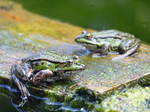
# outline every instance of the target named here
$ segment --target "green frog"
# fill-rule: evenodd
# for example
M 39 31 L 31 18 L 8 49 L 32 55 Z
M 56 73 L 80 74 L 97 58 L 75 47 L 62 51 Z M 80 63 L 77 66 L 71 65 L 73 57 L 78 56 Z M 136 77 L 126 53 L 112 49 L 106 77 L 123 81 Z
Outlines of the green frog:
M 86 31 L 82 31 L 82 33 L 75 38 L 75 41 L 80 44 L 87 48 L 90 51 L 95 53 L 99 53 L 99 55 L 107 55 L 109 53 L 116 53 L 123 54 L 113 58 L 116 59 L 123 58 L 130 55 L 136 53 L 140 45 L 140 40 L 134 37 L 135 36 L 128 33 L 126 33 L 116 30 L 104 30 L 104 31 L 89 33 Z
M 28 84 L 32 86 L 42 86 L 42 85 L 47 83 L 48 82 L 52 83 L 53 82 L 60 79 L 65 79 L 71 77 L 72 77 L 76 74 L 84 70 L 85 69 L 85 65 L 80 63 L 78 63 L 78 57 L 76 56 L 66 56 L 58 53 L 52 52 L 45 52 L 47 53 L 43 53 L 36 55 L 35 55 L 25 58 L 22 59 L 20 64 L 15 63 L 15 64 L 12 65 L 11 70 L 11 75 L 13 80 L 18 87 L 21 93 L 22 102 L 18 105 L 20 107 L 24 105 L 28 100 L 28 98 L 30 95 L 30 94 L 26 87 L 26 84 Z

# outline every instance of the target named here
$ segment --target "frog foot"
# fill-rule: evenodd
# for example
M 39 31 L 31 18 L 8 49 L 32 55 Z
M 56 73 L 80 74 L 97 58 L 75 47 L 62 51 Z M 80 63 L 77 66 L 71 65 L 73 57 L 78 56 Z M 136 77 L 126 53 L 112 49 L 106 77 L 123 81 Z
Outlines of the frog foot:
M 139 45 L 134 46 L 132 49 L 131 49 L 126 52 L 125 54 L 119 55 L 111 59 L 114 60 L 123 59 L 124 58 L 131 55 L 135 54 L 137 51 L 137 47 L 138 49 Z
M 28 98 L 30 95 L 30 94 L 27 89 L 25 85 L 24 84 L 23 85 L 21 81 L 20 83 L 20 80 L 15 76 L 17 75 L 12 74 L 12 77 L 18 87 L 20 91 L 22 96 L 21 95 L 22 102 L 18 105 L 14 105 L 17 107 L 23 107 L 23 106 L 27 101 L 28 103 Z

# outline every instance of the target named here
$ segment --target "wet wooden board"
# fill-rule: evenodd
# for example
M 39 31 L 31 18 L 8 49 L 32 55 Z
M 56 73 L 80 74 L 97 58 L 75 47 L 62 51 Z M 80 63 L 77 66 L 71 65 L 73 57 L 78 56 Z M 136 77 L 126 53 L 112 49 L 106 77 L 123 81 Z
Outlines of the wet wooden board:
M 117 55 L 109 55 L 106 57 L 99 57 L 95 58 L 89 57 L 91 58 L 84 57 L 83 59 L 83 63 L 87 65 L 87 69 L 82 73 L 81 74 L 81 78 L 82 82 L 80 81 L 81 86 L 82 84 L 89 88 L 93 90 L 100 91 L 98 92 L 102 93 L 105 91 L 106 91 L 111 88 L 118 87 L 119 85 L 131 83 L 137 81 L 137 85 L 138 81 L 142 81 L 141 79 L 142 77 L 144 78 L 143 80 L 144 83 L 144 79 L 147 80 L 150 74 L 150 46 L 149 46 L 142 44 L 142 45 L 140 48 L 138 53 L 132 57 L 127 57 L 123 59 L 117 60 L 111 60 L 112 58 L 116 56 Z M 149 84 L 149 82 L 146 83 Z
M 1 58 L 0 65 L 0 76 L 10 79 L 10 69 L 11 65 L 21 58 L 26 57 L 34 53 L 52 50 L 66 54 L 73 54 L 74 51 L 82 49 L 82 47 L 74 42 L 74 38 L 85 29 L 79 27 L 56 21 L 30 13 L 22 9 L 20 5 L 15 5 L 10 10 L 8 5 L 2 9 L 1 7 L 0 12 L 0 60 Z M 150 46 L 142 44 L 140 48 L 138 53 L 132 57 L 128 57 L 124 59 L 116 60 L 112 61 L 111 59 L 118 55 L 114 54 L 111 54 L 105 57 L 95 57 L 95 58 L 90 55 L 86 56 L 81 56 L 81 62 L 87 66 L 85 71 L 80 74 L 76 75 L 73 80 L 80 86 L 84 86 L 92 90 L 97 91 L 101 93 L 112 89 L 121 87 L 122 84 L 126 84 L 131 83 L 137 81 L 143 77 L 150 77 Z M 90 32 L 95 30 L 87 30 Z

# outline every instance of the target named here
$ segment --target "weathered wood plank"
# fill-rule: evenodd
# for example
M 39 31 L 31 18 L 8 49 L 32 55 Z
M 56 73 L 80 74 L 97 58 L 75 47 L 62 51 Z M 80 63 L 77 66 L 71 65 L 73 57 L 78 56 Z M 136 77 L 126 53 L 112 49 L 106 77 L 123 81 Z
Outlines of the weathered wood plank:
M 10 68 L 12 64 L 16 62 L 20 59 L 28 56 L 38 52 L 53 50 L 57 52 L 61 52 L 68 55 L 74 53 L 74 51 L 82 49 L 82 47 L 74 42 L 74 38 L 85 28 L 78 27 L 43 17 L 28 12 L 21 8 L 21 6 L 12 2 L 5 1 L 0 1 L 0 76 L 0 80 L 6 79 L 11 80 L 10 73 Z M 142 44 L 140 48 L 138 53 L 132 57 L 126 57 L 128 58 L 113 61 L 112 58 L 116 56 L 116 54 L 111 54 L 105 57 L 100 57 L 94 58 L 90 55 L 86 56 L 81 56 L 81 62 L 85 64 L 87 67 L 85 71 L 75 77 L 72 81 L 72 83 L 66 83 L 59 85 L 61 82 L 57 82 L 52 85 L 53 89 L 51 91 L 56 91 L 60 87 L 62 91 L 64 87 L 65 88 L 69 88 L 73 84 L 78 84 L 78 87 L 82 86 L 95 92 L 96 90 L 99 94 L 103 95 L 111 93 L 117 90 L 121 90 L 124 88 L 136 85 L 136 84 L 145 85 L 150 84 L 150 46 Z M 90 32 L 95 30 L 86 29 Z M 46 92 L 50 92 L 47 88 Z M 9 3 L 10 5 L 6 4 Z

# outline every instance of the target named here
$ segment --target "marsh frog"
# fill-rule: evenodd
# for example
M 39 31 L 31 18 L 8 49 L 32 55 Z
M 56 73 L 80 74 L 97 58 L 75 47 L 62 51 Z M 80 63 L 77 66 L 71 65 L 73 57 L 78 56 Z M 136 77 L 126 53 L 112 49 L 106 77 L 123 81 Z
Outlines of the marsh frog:
M 26 83 L 27 84 L 34 86 L 40 86 L 48 82 L 53 82 L 60 79 L 65 79 L 69 77 L 71 77 L 85 69 L 85 65 L 78 63 L 78 61 L 77 57 L 73 56 L 67 56 L 53 52 L 47 52 L 41 54 L 35 55 L 25 58 L 24 57 L 21 61 L 21 64 L 16 64 L 18 63 L 13 64 L 11 68 L 11 75 L 13 80 L 18 87 L 21 93 L 22 98 L 22 102 L 17 106 L 23 106 L 28 100 L 28 96 L 29 98 L 30 94 L 26 87 Z
M 116 30 L 104 30 L 104 31 L 89 33 L 86 31 L 84 31 L 79 35 L 75 38 L 75 41 L 79 44 L 83 45 L 85 47 L 90 51 L 95 53 L 99 53 L 101 55 L 108 55 L 106 54 L 111 53 L 115 52 L 123 55 L 118 56 L 116 59 L 119 58 L 123 58 L 130 55 L 136 53 L 140 45 L 140 40 L 134 37 L 134 35 L 133 35 Z

